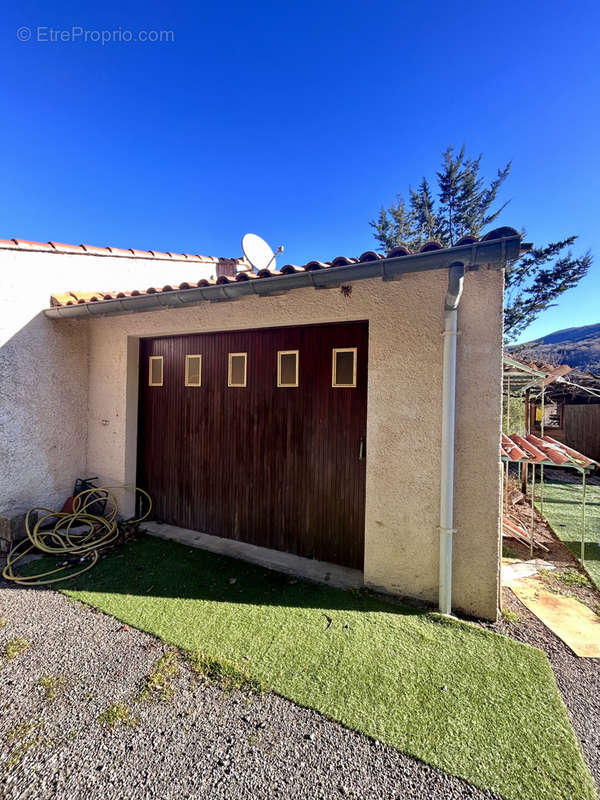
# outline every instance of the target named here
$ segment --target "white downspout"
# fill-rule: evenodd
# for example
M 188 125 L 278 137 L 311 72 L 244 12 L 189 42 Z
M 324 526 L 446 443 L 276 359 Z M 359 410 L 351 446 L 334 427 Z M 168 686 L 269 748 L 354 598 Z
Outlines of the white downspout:
M 456 345 L 458 308 L 462 293 L 465 270 L 463 264 L 454 264 L 449 268 L 447 293 L 445 298 L 444 323 L 442 411 L 441 476 L 440 507 L 440 544 L 439 609 L 441 613 L 449 615 L 452 609 L 452 559 L 454 523 L 453 503 L 454 487 L 455 396 L 456 392 Z

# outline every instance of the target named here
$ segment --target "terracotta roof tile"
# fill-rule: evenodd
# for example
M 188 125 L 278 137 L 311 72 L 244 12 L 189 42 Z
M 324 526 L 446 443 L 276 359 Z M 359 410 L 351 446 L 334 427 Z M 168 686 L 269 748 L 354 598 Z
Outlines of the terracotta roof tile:
M 48 243 L 56 252 L 72 254 L 84 253 L 85 251 L 82 245 L 73 245 L 52 241 Z
M 396 246 L 388 253 L 388 257 L 392 258 L 397 257 L 405 256 L 410 254 L 410 251 L 406 247 L 402 246 Z
M 504 458 L 511 461 L 518 461 L 527 460 L 527 454 L 514 442 L 509 438 L 506 434 L 502 433 L 501 442 L 501 453 Z
M 516 462 L 523 461 L 536 464 L 582 468 L 591 468 L 598 466 L 598 462 L 561 443 L 548 436 L 538 437 L 530 433 L 523 437 L 517 434 L 508 435 L 502 434 L 501 443 L 501 457 L 506 461 Z
M 276 270 L 263 269 L 256 274 L 250 270 L 250 265 L 242 259 L 209 257 L 204 255 L 93 246 L 84 244 L 72 245 L 56 242 L 45 243 L 14 239 L 0 239 L 0 249 L 84 255 L 90 257 L 115 257 L 199 263 L 213 265 L 216 279 L 184 282 L 177 285 L 152 286 L 145 289 L 115 290 L 99 292 L 69 291 L 54 294 L 51 299 L 51 306 L 58 306 L 106 300 L 196 288 L 242 281 L 249 281 L 310 271 L 342 268 L 358 263 L 366 263 L 383 259 L 410 255 L 410 251 L 403 246 L 395 247 L 386 255 L 370 250 L 363 252 L 358 258 L 339 255 L 330 261 L 312 260 L 301 266 L 287 264 Z M 517 231 L 511 228 L 503 227 L 490 232 L 483 237 L 482 241 L 518 235 Z M 429 241 L 420 248 L 420 252 L 442 249 L 441 242 Z M 478 240 L 475 236 L 464 236 L 455 246 L 476 244 Z
M 130 257 L 134 256 L 134 251 L 130 249 L 126 249 L 111 247 L 107 247 L 107 249 L 112 256 L 119 256 Z
M 154 258 L 154 255 L 149 251 L 144 251 L 132 248 L 125 251 L 127 253 L 132 256 L 136 258 Z
M 343 266 L 347 266 L 358 262 L 358 259 L 354 258 L 350 258 L 343 256 L 338 256 L 330 262 L 332 267 Z
M 327 267 L 330 265 L 329 262 L 323 262 L 316 260 L 314 260 L 309 262 L 302 268 L 306 271 L 310 271 L 322 269 Z
M 136 258 L 144 259 L 190 261 L 227 266 L 249 266 L 242 259 L 208 257 L 198 254 L 190 254 L 170 253 L 150 250 L 146 251 L 131 248 L 127 249 L 108 246 L 104 247 L 84 244 L 76 245 L 53 241 L 47 242 L 39 242 L 13 238 L 11 239 L 0 239 L 0 249 L 48 252 L 66 254 L 78 254 L 92 256 Z
M 287 264 L 281 268 L 281 274 L 293 274 L 305 271 L 306 268 L 290 264 Z
M 106 247 L 100 247 L 89 245 L 82 245 L 81 246 L 86 253 L 94 255 L 101 255 L 103 256 L 110 255 L 110 250 Z
M 52 295 L 51 300 L 51 306 L 55 307 L 60 306 L 72 305 L 74 302 L 74 295 L 69 292 L 64 293 L 59 293 Z
M 501 238 L 506 237 L 513 235 L 518 232 L 512 228 L 507 226 L 503 226 L 490 231 L 481 238 L 481 241 L 488 241 Z
M 362 263 L 379 260 L 385 257 L 381 254 L 377 253 L 374 251 L 366 251 L 360 255 L 358 259 L 358 262 Z
M 82 292 L 79 291 L 75 292 L 71 292 L 72 297 L 74 298 L 75 302 L 79 304 L 89 302 L 99 302 L 102 298 L 102 293 L 96 292 Z
M 34 250 L 41 249 L 47 251 L 52 251 L 55 249 L 51 243 L 42 243 L 31 241 L 14 239 L 12 240 L 19 249 Z

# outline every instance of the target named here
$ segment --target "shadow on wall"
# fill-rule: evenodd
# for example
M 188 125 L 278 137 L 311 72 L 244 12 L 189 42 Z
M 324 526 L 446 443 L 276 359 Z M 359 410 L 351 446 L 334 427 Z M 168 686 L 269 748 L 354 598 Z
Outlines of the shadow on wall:
M 86 464 L 88 384 L 88 325 L 62 321 L 58 323 L 39 313 L 0 346 L 0 512 L 20 507 L 28 508 L 34 505 L 60 506 L 71 493 L 74 479 L 83 475 Z

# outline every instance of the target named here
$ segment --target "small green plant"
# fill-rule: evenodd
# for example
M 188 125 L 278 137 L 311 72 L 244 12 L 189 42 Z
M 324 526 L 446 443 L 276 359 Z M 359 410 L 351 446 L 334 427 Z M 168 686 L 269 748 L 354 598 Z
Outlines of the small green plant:
M 1 628 L 5 627 L 8 623 L 8 619 L 4 617 L 0 617 L 0 628 Z
M 64 686 L 65 682 L 64 676 L 57 675 L 56 676 L 44 675 L 37 681 L 37 685 L 44 690 L 46 698 L 47 700 L 53 699 Z
M 569 597 L 575 596 L 574 594 L 563 587 L 578 588 L 590 587 L 591 583 L 585 575 L 571 568 L 562 570 L 551 570 L 543 569 L 539 571 L 538 575 L 548 590 L 553 593 Z
M 25 755 L 30 751 L 50 741 L 35 732 L 42 726 L 41 721 L 33 721 L 31 722 L 21 722 L 8 731 L 6 735 L 6 739 L 11 748 L 11 752 L 8 758 L 3 765 L 6 771 L 9 772 L 20 764 Z
M 555 574 L 556 579 L 566 586 L 575 587 L 589 587 L 592 585 L 586 575 L 574 569 L 566 569 L 561 571 L 557 571 Z
M 515 552 L 508 546 L 504 544 L 503 543 L 502 550 L 502 557 L 505 558 L 515 558 L 516 556 Z
M 520 614 L 516 612 L 509 609 L 502 609 L 502 616 L 507 623 L 513 624 L 517 624 L 521 622 L 521 618 Z
M 131 727 L 133 727 L 138 723 L 128 706 L 120 703 L 113 704 L 104 712 L 98 717 L 98 721 L 102 724 L 113 727 L 119 723 Z
M 562 596 L 571 597 L 573 596 L 571 592 L 564 587 L 557 578 L 556 572 L 554 571 L 542 569 L 538 572 L 538 576 L 545 586 L 545 589 L 550 593 Z
M 9 729 L 6 735 L 7 742 L 12 745 L 20 742 L 27 737 L 41 725 L 41 721 L 34 721 L 30 722 L 22 722 Z
M 171 650 L 157 660 L 152 671 L 145 680 L 144 685 L 138 696 L 137 700 L 140 701 L 153 698 L 158 698 L 164 701 L 168 701 L 173 693 L 173 681 L 178 675 L 180 670 L 179 661 L 179 653 L 175 650 Z
M 20 636 L 7 642 L 4 647 L 6 658 L 10 660 L 13 659 L 25 651 L 29 646 L 29 642 Z
M 252 677 L 238 667 L 232 662 L 225 660 L 218 660 L 203 654 L 190 656 L 190 662 L 198 674 L 207 679 L 214 680 L 226 691 L 230 692 L 235 690 L 248 691 L 260 694 L 265 691 L 264 683 L 259 679 Z

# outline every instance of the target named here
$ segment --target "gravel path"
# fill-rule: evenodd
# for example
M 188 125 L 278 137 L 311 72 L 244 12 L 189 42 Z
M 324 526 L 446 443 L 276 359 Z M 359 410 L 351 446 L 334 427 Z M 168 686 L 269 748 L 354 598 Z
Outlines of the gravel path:
M 581 658 L 574 655 L 571 650 L 519 601 L 510 589 L 504 588 L 503 593 L 503 607 L 516 612 L 522 620 L 516 624 L 511 624 L 502 619 L 494 625 L 486 625 L 486 627 L 543 650 L 547 653 L 558 685 L 568 709 L 571 722 L 580 742 L 591 772 L 600 792 L 600 663 L 599 659 Z
M 52 591 L 8 587 L 0 582 L 0 617 L 7 621 L 0 629 L 0 652 L 6 643 L 22 636 L 29 644 L 26 650 L 1 664 L 0 737 L 0 796 L 9 800 L 44 800 L 48 798 L 98 800 L 151 798 L 155 800 L 265 798 L 337 798 L 424 800 L 495 797 L 340 726 L 272 694 L 250 695 L 237 691 L 227 693 L 214 683 L 203 681 L 185 664 L 174 681 L 172 698 L 135 701 L 142 684 L 166 650 L 160 641 Z M 138 722 L 132 727 L 119 723 L 112 728 L 98 723 L 98 718 L 113 703 L 124 703 Z M 63 675 L 64 683 L 51 699 L 37 681 Z

